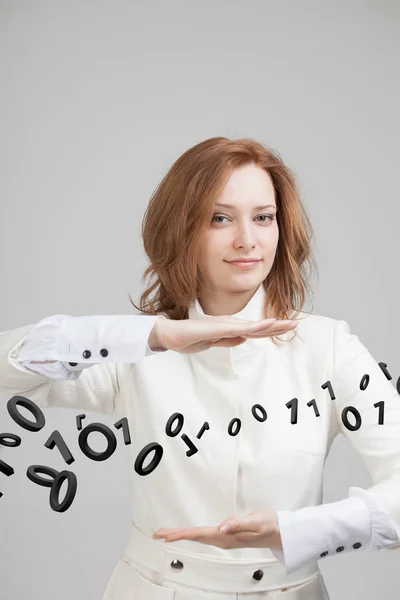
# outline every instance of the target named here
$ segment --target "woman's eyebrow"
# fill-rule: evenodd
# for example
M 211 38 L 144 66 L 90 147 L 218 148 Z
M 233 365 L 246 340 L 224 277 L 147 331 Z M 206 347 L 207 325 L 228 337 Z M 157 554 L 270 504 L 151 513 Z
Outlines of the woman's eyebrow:
M 270 204 L 268 205 L 253 207 L 257 210 L 262 210 L 270 207 L 276 209 L 276 206 Z M 219 206 L 227 208 L 232 208 L 232 209 L 236 208 L 235 206 L 227 204 L 218 203 L 214 206 Z

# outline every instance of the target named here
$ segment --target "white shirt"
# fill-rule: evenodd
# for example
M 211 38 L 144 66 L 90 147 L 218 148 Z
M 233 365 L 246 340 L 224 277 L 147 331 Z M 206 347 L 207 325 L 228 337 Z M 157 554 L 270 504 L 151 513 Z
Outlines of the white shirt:
M 155 441 L 163 447 L 163 457 L 155 470 L 144 476 L 134 471 L 133 521 L 150 536 L 160 527 L 192 527 L 215 525 L 233 515 L 242 516 L 256 510 L 276 508 L 284 550 L 261 548 L 223 549 L 186 540 L 175 542 L 184 550 L 247 558 L 273 558 L 282 562 L 288 575 L 308 564 L 340 552 L 400 548 L 400 404 L 398 395 L 376 362 L 345 321 L 301 312 L 296 338 L 277 349 L 269 338 L 251 339 L 234 348 L 214 347 L 196 354 L 151 350 L 147 341 L 156 319 L 165 315 L 97 315 L 78 317 L 55 314 L 36 323 L 0 334 L 0 387 L 10 394 L 22 394 L 43 407 L 59 406 L 103 412 L 116 419 L 128 416 L 133 462 L 146 445 Z M 321 505 L 323 466 L 333 440 L 339 431 L 349 438 L 364 460 L 374 483 L 368 490 L 352 486 L 346 499 Z M 235 317 L 256 320 L 264 318 L 265 291 L 262 284 L 247 304 Z M 363 419 L 358 431 L 347 430 L 340 417 L 345 406 L 355 406 Z M 165 425 L 173 413 L 182 413 L 185 423 L 178 436 L 166 436 Z M 189 308 L 189 318 L 207 318 L 197 298 Z M 373 405 L 379 400 L 385 403 L 385 425 L 378 425 L 377 410 Z M 235 436 L 227 428 L 234 417 L 241 418 L 241 430 Z M 187 458 L 189 447 L 180 437 L 184 432 L 198 450 Z M 371 376 L 368 387 L 362 392 L 358 386 L 365 372 Z M 286 404 L 297 398 L 297 423 L 290 422 L 295 410 Z M 256 403 L 266 410 L 268 419 L 260 420 L 260 411 L 251 412 Z M 321 385 L 328 380 L 332 383 L 335 399 Z M 52 364 L 30 364 L 34 360 L 57 360 Z M 209 425 L 199 440 L 196 435 L 206 421 Z M 293 331 L 279 337 L 289 340 Z

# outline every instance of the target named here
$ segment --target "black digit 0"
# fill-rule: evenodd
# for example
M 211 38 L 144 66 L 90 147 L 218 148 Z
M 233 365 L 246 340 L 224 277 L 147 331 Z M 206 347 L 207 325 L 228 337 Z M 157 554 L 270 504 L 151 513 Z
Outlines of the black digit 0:
M 364 391 L 368 386 L 369 384 L 370 378 L 369 374 L 364 374 L 360 382 L 360 390 Z
M 240 418 L 236 417 L 230 421 L 230 422 L 228 426 L 228 434 L 233 437 L 237 435 L 240 431 L 241 427 L 241 422 Z M 234 430 L 233 431 L 233 426 L 236 425 L 237 425 L 236 429 Z
M 361 416 L 359 412 L 355 407 L 351 406 L 347 407 L 345 407 L 342 411 L 342 416 L 341 414 L 342 421 L 344 425 L 347 429 L 351 431 L 355 431 L 359 429 L 361 427 L 362 421 Z M 356 421 L 355 425 L 352 425 L 348 420 L 347 415 L 349 412 L 354 415 Z
M 27 470 L 27 477 L 33 482 L 41 486 L 51 488 L 49 498 L 50 507 L 56 512 L 65 512 L 71 505 L 75 497 L 77 488 L 77 480 L 76 475 L 72 472 L 64 470 L 60 472 L 50 467 L 43 465 L 30 465 Z M 66 480 L 68 483 L 67 490 L 64 499 L 60 504 L 59 500 L 59 494 L 62 483 Z M 51 478 L 44 478 L 40 476 L 40 474 L 49 476 Z
M 258 404 L 254 404 L 251 409 L 254 418 L 260 422 L 265 422 L 267 419 L 267 413 L 265 409 L 262 405 Z M 258 409 L 262 414 L 261 418 L 258 414 L 257 414 L 256 409 Z
M 12 419 L 21 427 L 29 431 L 36 432 L 41 430 L 45 425 L 45 418 L 43 413 L 39 407 L 31 400 L 22 396 L 17 395 L 8 400 L 7 405 L 7 409 Z M 18 405 L 26 408 L 31 413 L 35 420 L 34 422 L 21 415 L 18 409 Z
M 83 428 L 79 435 L 78 440 L 79 445 L 83 453 L 92 460 L 99 461 L 107 460 L 115 451 L 117 444 L 116 437 L 109 427 L 101 423 L 92 423 Z M 101 452 L 97 452 L 88 446 L 88 435 L 93 432 L 98 432 L 103 434 L 107 441 L 107 449 Z
M 21 438 L 17 435 L 10 433 L 0 433 L 0 445 L 8 447 L 18 447 L 21 443 Z M 8 464 L 0 459 L 0 472 L 8 477 L 14 474 L 14 469 Z M 0 499 L 3 495 L 0 491 Z M 7 439 L 12 441 L 6 441 Z
M 173 413 L 169 418 L 167 422 L 165 430 L 167 435 L 170 437 L 174 437 L 178 435 L 182 429 L 184 422 L 184 416 L 180 413 Z M 172 426 L 173 422 L 177 419 L 178 419 L 178 424 L 175 430 L 173 432 L 172 430 Z
M 71 505 L 75 497 L 77 488 L 77 479 L 75 474 L 70 471 L 64 470 L 57 474 L 51 487 L 49 500 L 51 508 L 56 512 L 65 512 Z M 61 486 L 64 481 L 67 481 L 67 491 L 63 500 L 60 504 L 59 500 L 59 494 Z
M 137 474 L 143 476 L 150 474 L 157 467 L 161 461 L 163 454 L 163 447 L 159 444 L 155 442 L 151 442 L 144 447 L 139 453 L 135 461 L 134 465 L 134 469 Z M 145 467 L 142 466 L 145 460 L 150 453 L 153 449 L 155 452 L 153 458 L 149 464 Z
M 6 446 L 9 447 L 16 447 L 20 445 L 21 443 L 21 438 L 17 435 L 10 433 L 1 433 L 0 436 L 0 445 Z M 7 438 L 13 441 L 11 442 L 6 442 L 5 439 Z
M 54 481 L 59 472 L 55 469 L 44 465 L 32 465 L 28 467 L 26 474 L 29 480 L 38 485 L 45 487 L 52 487 Z M 40 474 L 44 475 L 48 475 L 51 479 L 41 477 Z

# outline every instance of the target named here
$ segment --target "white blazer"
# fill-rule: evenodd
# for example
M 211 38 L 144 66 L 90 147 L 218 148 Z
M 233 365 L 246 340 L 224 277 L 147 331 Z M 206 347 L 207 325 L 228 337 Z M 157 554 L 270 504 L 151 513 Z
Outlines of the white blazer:
M 302 575 L 321 558 L 337 553 L 400 547 L 400 397 L 377 363 L 345 321 L 301 312 L 296 338 L 278 348 L 269 338 L 251 339 L 234 348 L 213 347 L 196 354 L 183 354 L 171 351 L 152 352 L 146 342 L 156 319 L 164 315 L 96 315 L 80 317 L 58 315 L 0 334 L 0 387 L 10 395 L 24 395 L 43 408 L 58 406 L 97 411 L 110 415 L 116 421 L 126 415 L 129 423 L 134 481 L 132 502 L 133 522 L 149 538 L 160 527 L 180 528 L 216 525 L 226 518 L 272 507 L 277 510 L 284 551 L 266 548 L 223 549 L 187 540 L 174 541 L 175 548 L 211 556 L 238 559 L 270 559 L 283 563 L 286 575 Z M 373 482 L 367 490 L 352 486 L 346 499 L 321 506 L 324 463 L 336 434 L 343 432 L 363 459 Z M 232 316 L 255 320 L 264 318 L 265 291 L 262 284 L 242 311 Z M 190 307 L 189 318 L 207 318 L 197 298 Z M 53 365 L 30 365 L 31 360 L 57 360 Z M 377 423 L 381 410 L 384 416 L 384 424 Z M 291 331 L 280 338 L 292 338 Z

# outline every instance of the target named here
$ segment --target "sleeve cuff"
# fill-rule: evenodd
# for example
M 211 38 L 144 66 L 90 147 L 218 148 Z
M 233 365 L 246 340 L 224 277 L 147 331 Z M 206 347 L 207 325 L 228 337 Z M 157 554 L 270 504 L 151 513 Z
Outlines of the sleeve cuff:
M 72 317 L 68 315 L 53 315 L 38 322 L 30 332 L 18 354 L 18 362 L 37 360 L 54 360 L 66 363 L 78 363 L 75 368 L 80 370 L 90 363 L 133 363 L 140 362 L 146 355 L 146 345 L 150 354 L 157 353 L 148 347 L 147 341 L 157 318 L 166 318 L 161 315 L 95 315 L 79 317 Z
M 371 516 L 371 541 L 368 549 L 373 551 L 387 548 L 400 547 L 400 541 L 389 516 L 380 504 L 378 500 L 367 490 L 357 487 L 351 487 L 349 490 L 349 496 L 361 498 L 365 502 L 369 509 Z
M 351 497 L 337 502 L 314 506 L 310 506 L 295 510 L 285 510 L 277 511 L 279 525 L 283 549 L 271 549 L 276 557 L 286 568 L 285 574 L 290 574 L 307 564 L 311 562 L 316 562 L 321 558 L 343 552 L 369 549 L 371 537 L 371 514 L 366 504 L 361 498 Z
M 63 362 L 56 362 L 48 364 L 33 364 L 29 361 L 23 361 L 19 363 L 25 368 L 32 372 L 37 373 L 53 380 L 74 380 L 78 379 L 82 372 L 82 368 L 75 367 L 73 371 L 71 366 L 68 368 Z M 86 368 L 93 366 L 92 363 L 83 367 Z

